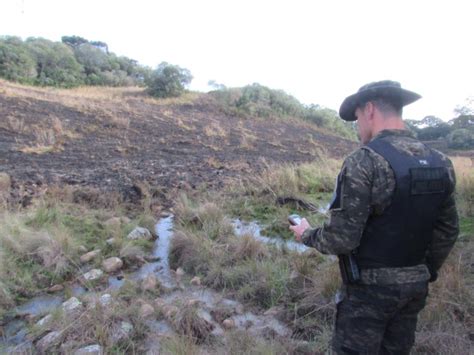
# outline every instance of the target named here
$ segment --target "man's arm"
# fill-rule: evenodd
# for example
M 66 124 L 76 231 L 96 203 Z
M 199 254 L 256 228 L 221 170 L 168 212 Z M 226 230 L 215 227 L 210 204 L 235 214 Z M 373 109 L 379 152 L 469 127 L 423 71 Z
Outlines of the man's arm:
M 454 191 L 455 179 L 454 170 L 451 165 L 450 172 L 450 177 L 453 184 L 453 191 L 441 208 L 441 212 L 435 223 L 432 241 L 427 252 L 426 262 L 431 274 L 431 282 L 436 280 L 438 275 L 438 271 L 451 251 L 458 236 L 459 232 L 459 224 L 457 211 L 455 201 Z
M 374 163 L 369 152 L 365 149 L 358 149 L 345 160 L 341 173 L 341 191 L 337 208 L 330 210 L 330 219 L 320 228 L 306 230 L 302 236 L 302 240 L 305 245 L 313 247 L 325 254 L 332 254 L 336 255 L 347 254 L 359 246 L 361 237 L 367 220 L 371 212 L 372 189 L 374 174 Z

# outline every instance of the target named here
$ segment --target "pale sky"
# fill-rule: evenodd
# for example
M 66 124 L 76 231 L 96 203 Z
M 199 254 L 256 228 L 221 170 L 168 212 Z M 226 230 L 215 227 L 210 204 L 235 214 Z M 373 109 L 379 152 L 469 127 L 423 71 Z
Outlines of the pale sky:
M 446 120 L 454 118 L 453 109 L 474 94 L 474 57 L 472 16 L 474 4 L 467 0 L 432 1 L 414 0 L 385 1 L 381 0 L 336 0 L 330 1 L 304 0 L 154 0 L 0 0 L 0 35 L 16 35 L 25 39 L 30 36 L 60 41 L 62 35 L 77 35 L 87 39 L 106 42 L 112 52 L 138 60 L 141 64 L 156 67 L 162 60 L 190 69 L 194 77 L 190 89 L 208 91 L 207 81 L 214 80 L 229 87 L 242 86 L 256 82 L 277 89 L 282 89 L 304 103 L 314 103 L 337 110 L 342 100 L 367 82 L 386 79 L 400 81 L 403 87 L 421 94 L 423 98 L 405 109 L 404 117 L 420 119 L 428 115 L 435 115 Z

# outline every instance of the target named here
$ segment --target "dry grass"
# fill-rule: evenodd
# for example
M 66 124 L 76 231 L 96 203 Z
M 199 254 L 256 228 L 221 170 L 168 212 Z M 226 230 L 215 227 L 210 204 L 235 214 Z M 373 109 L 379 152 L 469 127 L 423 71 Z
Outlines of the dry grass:
M 177 333 L 187 337 L 189 339 L 198 344 L 202 343 L 208 340 L 211 332 L 214 328 L 214 325 L 203 318 L 198 314 L 198 309 L 197 305 L 193 304 L 185 304 L 180 307 L 178 312 L 174 315 L 172 323 Z
M 333 189 L 336 176 L 341 164 L 338 160 L 326 158 L 319 158 L 317 162 L 298 165 L 286 165 L 276 167 L 272 166 L 265 170 L 258 176 L 253 179 L 246 187 L 247 192 L 256 195 L 263 193 L 269 193 L 275 197 L 286 196 L 297 197 L 306 194 L 312 194 L 320 192 L 329 192 Z
M 427 305 L 420 315 L 415 351 L 426 353 L 459 354 L 471 354 L 474 349 L 472 340 L 474 325 L 474 280 L 471 272 L 474 261 L 474 242 L 462 242 L 462 246 L 458 245 L 441 270 L 439 279 L 430 286 L 430 293 Z
M 458 208 L 461 216 L 466 217 L 474 217 L 474 166 L 472 158 L 462 157 L 454 157 L 452 159 L 454 167 L 456 172 L 457 182 L 457 198 Z
M 61 353 L 72 353 L 77 349 L 87 344 L 101 344 L 106 353 L 125 353 L 134 354 L 139 353 L 138 344 L 145 336 L 147 329 L 143 319 L 139 316 L 139 302 L 131 304 L 115 298 L 111 305 L 102 306 L 99 302 L 90 302 L 88 307 L 83 306 L 72 314 L 61 311 L 54 315 L 52 323 L 48 324 L 47 328 L 60 332 L 61 342 Z M 129 332 L 122 330 L 122 321 L 132 325 Z M 58 351 L 57 346 L 46 350 L 51 353 L 55 353 Z M 32 331 L 40 334 L 42 333 L 42 329 L 38 326 Z
M 214 121 L 210 122 L 204 127 L 203 132 L 207 137 L 212 137 L 216 138 L 225 139 L 228 137 L 229 133 L 227 129 L 223 128 L 221 124 L 217 121 Z
M 142 100 L 145 96 L 143 88 L 133 87 L 122 88 L 108 87 L 98 87 L 88 86 L 71 89 L 43 88 L 24 86 L 17 84 L 4 81 L 0 81 L 6 96 L 28 100 L 35 99 L 60 104 L 86 114 L 90 114 L 98 117 L 117 128 L 125 129 L 129 129 L 130 121 L 128 115 L 124 113 L 130 111 L 129 100 Z M 21 118 L 10 116 L 9 121 L 9 126 L 17 132 L 23 128 L 24 124 Z M 56 140 L 58 135 L 56 131 Z M 54 132 L 54 124 L 52 127 Z
M 150 96 L 145 96 L 142 98 L 143 102 L 144 102 L 156 105 L 167 106 L 177 106 L 193 104 L 197 100 L 204 94 L 197 92 L 187 92 L 182 95 L 178 97 L 170 98 L 154 98 Z

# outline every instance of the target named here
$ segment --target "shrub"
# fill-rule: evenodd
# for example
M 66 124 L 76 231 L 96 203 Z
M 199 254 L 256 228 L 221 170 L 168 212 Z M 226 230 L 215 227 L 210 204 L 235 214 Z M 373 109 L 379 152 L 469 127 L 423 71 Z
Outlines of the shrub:
M 151 75 L 146 84 L 147 84 L 149 94 L 153 96 L 163 98 L 180 96 L 185 90 L 185 86 L 191 82 L 193 78 L 189 70 L 163 61 Z
M 5 36 L 7 37 L 0 37 L 0 76 L 8 80 L 26 83 L 31 83 L 36 76 L 36 62 L 29 52 L 28 49 L 21 39 L 17 37 Z
M 474 132 L 470 130 L 466 129 L 457 129 L 450 133 L 447 138 L 448 142 L 448 148 L 461 149 L 468 149 L 474 147 Z

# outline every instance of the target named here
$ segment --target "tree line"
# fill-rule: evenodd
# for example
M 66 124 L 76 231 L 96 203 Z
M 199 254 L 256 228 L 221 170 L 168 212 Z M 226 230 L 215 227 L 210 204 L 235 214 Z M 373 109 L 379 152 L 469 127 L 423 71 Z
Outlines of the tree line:
M 455 109 L 456 117 L 446 122 L 439 118 L 434 116 L 428 116 L 423 119 L 418 121 L 414 120 L 407 120 L 405 121 L 409 129 L 421 140 L 427 141 L 438 140 L 444 140 L 449 148 L 458 149 L 474 149 L 474 116 L 473 99 L 471 99 L 466 106 L 460 106 Z
M 137 61 L 124 56 L 118 56 L 110 52 L 107 44 L 100 41 L 91 41 L 78 36 L 63 36 L 61 42 L 55 42 L 47 39 L 31 37 L 23 41 L 21 38 L 13 36 L 0 36 L 0 77 L 24 84 L 70 88 L 85 85 L 108 86 L 143 86 L 148 88 L 148 92 L 153 96 L 164 97 L 178 96 L 185 91 L 185 86 L 193 80 L 189 70 L 164 62 L 154 70 L 149 67 L 141 65 Z

